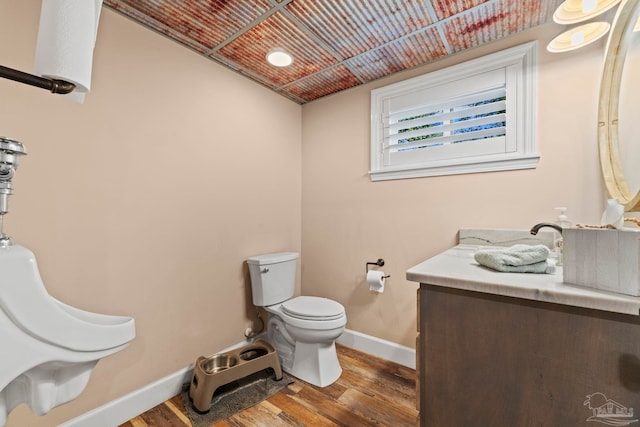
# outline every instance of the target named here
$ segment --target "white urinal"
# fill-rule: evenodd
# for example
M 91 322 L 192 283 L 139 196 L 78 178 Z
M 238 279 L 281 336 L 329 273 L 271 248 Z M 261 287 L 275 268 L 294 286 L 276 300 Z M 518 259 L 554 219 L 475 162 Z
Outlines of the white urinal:
M 65 305 L 48 294 L 42 282 L 34 254 L 27 249 L 18 245 L 0 246 L 0 427 L 5 424 L 8 413 L 20 403 L 26 403 L 35 414 L 42 415 L 54 407 L 76 398 L 85 388 L 92 370 L 100 359 L 124 349 L 135 336 L 134 319 L 128 317 L 112 316 L 88 312 Z

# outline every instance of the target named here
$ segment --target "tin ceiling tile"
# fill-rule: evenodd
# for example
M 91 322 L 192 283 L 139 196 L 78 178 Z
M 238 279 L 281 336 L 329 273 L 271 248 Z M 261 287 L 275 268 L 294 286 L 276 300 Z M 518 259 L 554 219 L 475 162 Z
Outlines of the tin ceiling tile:
M 554 10 L 563 0 L 104 0 L 104 5 L 177 42 L 300 103 L 308 101 L 438 59 L 443 56 L 491 42 L 518 32 L 550 21 Z M 294 55 L 294 64 L 285 68 L 270 66 L 265 59 L 268 50 L 277 47 L 284 48 Z
M 208 57 L 234 71 L 243 75 L 271 89 L 275 89 L 280 86 L 278 85 L 264 76 L 259 74 L 252 69 L 248 68 L 214 52 Z
M 294 0 L 286 6 L 286 10 L 327 45 L 331 47 L 342 59 L 350 58 L 354 56 L 416 31 L 433 23 L 425 0 Z
M 208 0 L 150 0 L 146 1 L 134 0 L 104 0 L 105 4 L 128 15 L 154 30 L 164 33 L 181 41 L 191 40 L 210 49 L 221 43 L 254 21 L 269 10 L 271 6 L 268 0 L 234 0 L 230 1 Z M 145 16 L 141 21 L 139 16 Z M 133 12 L 137 16 L 130 16 Z
M 552 16 L 556 8 L 562 0 L 499 0 L 474 9 L 456 16 L 444 22 L 443 29 L 446 38 L 451 48 L 455 52 L 489 43 L 527 29 L 552 21 Z
M 481 4 L 482 4 L 487 2 L 491 0 L 431 0 L 432 4 L 438 20 L 442 20 L 443 19 L 465 11 Z
M 360 77 L 366 81 L 370 81 L 435 60 L 446 55 L 447 51 L 436 29 L 432 27 L 424 31 L 370 51 L 351 59 L 346 62 L 351 68 L 357 71 Z
M 150 29 L 164 35 L 173 40 L 200 53 L 205 53 L 209 48 L 189 38 L 178 33 L 173 29 L 165 24 L 152 18 L 148 15 L 135 8 L 130 6 L 124 2 L 119 0 L 104 0 L 104 5 Z
M 347 68 L 342 65 L 336 65 L 336 66 L 295 82 L 280 89 L 289 93 L 306 102 L 359 85 L 360 81 Z
M 292 93 L 285 90 L 280 89 L 275 91 L 277 92 L 277 93 L 299 104 L 304 104 L 308 101 L 306 101 L 298 97 Z
M 281 12 L 277 12 L 221 48 L 217 53 L 236 63 L 265 77 L 276 86 L 281 86 L 319 71 L 329 66 L 336 64 L 337 60 L 306 34 L 297 27 L 285 16 Z M 280 68 L 270 65 L 266 60 L 267 53 L 274 48 L 283 48 L 293 55 L 294 60 L 292 65 Z

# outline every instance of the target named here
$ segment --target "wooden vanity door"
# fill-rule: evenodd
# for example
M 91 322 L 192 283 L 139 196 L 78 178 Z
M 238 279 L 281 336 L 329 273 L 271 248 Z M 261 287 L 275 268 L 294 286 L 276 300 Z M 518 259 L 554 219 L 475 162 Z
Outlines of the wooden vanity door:
M 506 426 L 512 427 L 531 426 L 542 427 L 607 425 L 601 417 L 613 414 L 610 419 L 617 421 L 629 421 L 631 426 L 640 424 L 640 401 L 640 317 L 460 290 L 422 284 L 419 297 L 419 317 L 420 425 L 429 427 Z

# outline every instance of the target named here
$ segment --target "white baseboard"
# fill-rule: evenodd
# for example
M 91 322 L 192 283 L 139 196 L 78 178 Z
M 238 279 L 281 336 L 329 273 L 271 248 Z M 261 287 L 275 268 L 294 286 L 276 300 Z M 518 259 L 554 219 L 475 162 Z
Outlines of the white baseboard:
M 344 333 L 337 339 L 337 342 L 356 349 L 363 352 L 388 360 L 412 369 L 416 369 L 416 350 L 411 348 L 382 339 L 351 330 L 345 329 Z
M 93 427 L 98 426 L 115 427 L 124 423 L 140 414 L 177 395 L 182 391 L 183 386 L 191 381 L 193 366 L 191 365 L 128 394 L 61 424 L 57 427 Z M 366 353 L 415 369 L 415 350 L 395 343 L 347 329 L 344 332 L 337 342 Z M 246 345 L 248 341 L 243 341 L 221 351 L 228 351 Z
M 64 427 L 118 426 L 141 414 L 176 395 L 181 393 L 183 384 L 190 382 L 193 370 L 192 366 L 182 369 L 157 381 L 70 420 L 57 426 Z
M 190 383 L 193 373 L 193 364 L 130 393 L 63 423 L 57 427 L 93 427 L 97 426 L 110 427 L 116 427 L 181 393 L 184 384 Z M 243 341 L 220 351 L 229 351 L 245 345 L 249 341 Z

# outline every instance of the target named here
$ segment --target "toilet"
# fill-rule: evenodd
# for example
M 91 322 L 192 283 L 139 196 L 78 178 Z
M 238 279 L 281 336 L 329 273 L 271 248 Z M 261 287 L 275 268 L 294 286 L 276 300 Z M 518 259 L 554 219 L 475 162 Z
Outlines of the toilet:
M 13 192 L 11 180 L 17 169 L 20 156 L 26 155 L 26 149 L 20 142 L 0 136 L 0 349 L 0 427 L 5 425 L 9 413 L 23 402 L 37 415 L 44 415 L 53 408 L 77 398 L 87 386 L 92 370 L 100 360 L 124 349 L 135 336 L 135 321 L 132 317 L 108 315 L 86 311 L 62 303 L 48 293 L 41 278 L 35 255 L 29 249 L 15 244 L 14 240 L 2 232 L 2 219 L 8 212 L 8 198 Z
M 342 370 L 336 354 L 335 341 L 343 332 L 347 320 L 344 307 L 339 303 L 327 298 L 308 296 L 294 297 L 298 254 L 291 252 L 281 252 L 250 257 L 247 261 L 251 279 L 253 302 L 255 306 L 263 307 L 269 314 L 267 329 L 267 339 L 277 350 L 283 370 L 306 382 L 321 387 L 329 386 L 340 377 Z
M 18 245 L 0 247 L 0 343 L 2 355 L 0 367 L 0 426 L 4 426 L 9 413 L 17 406 L 24 402 L 36 415 L 44 415 L 53 408 L 77 398 L 87 386 L 92 371 L 99 361 L 126 348 L 135 335 L 135 323 L 133 318 L 89 312 L 64 304 L 48 294 L 40 276 L 35 256 L 30 250 Z

